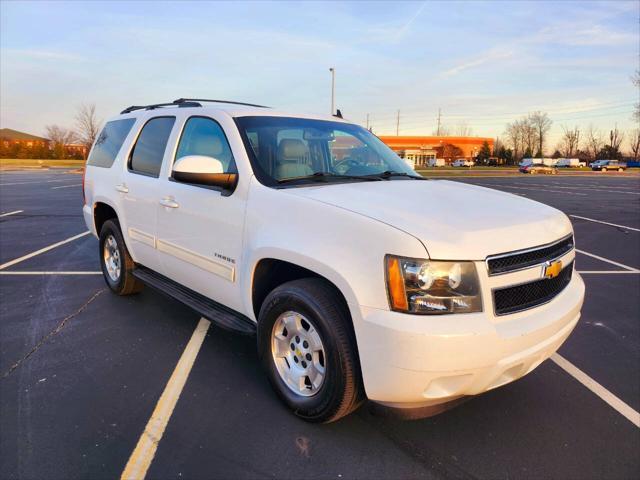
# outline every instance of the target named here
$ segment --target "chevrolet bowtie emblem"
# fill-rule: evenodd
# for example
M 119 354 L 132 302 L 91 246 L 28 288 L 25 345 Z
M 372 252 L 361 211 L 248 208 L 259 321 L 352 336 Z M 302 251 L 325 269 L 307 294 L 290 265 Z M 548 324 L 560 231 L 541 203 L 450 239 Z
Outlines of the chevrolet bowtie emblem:
M 543 267 L 543 277 L 549 279 L 554 278 L 558 276 L 562 269 L 562 261 L 557 261 L 551 262 L 547 261 Z

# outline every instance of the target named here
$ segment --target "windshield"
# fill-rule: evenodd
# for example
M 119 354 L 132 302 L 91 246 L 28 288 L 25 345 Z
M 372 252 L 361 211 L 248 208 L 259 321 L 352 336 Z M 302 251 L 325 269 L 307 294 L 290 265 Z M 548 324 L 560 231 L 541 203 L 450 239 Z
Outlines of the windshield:
M 257 116 L 255 117 L 240 117 L 235 119 L 245 144 L 256 175 L 261 182 L 270 186 L 321 181 L 359 181 L 382 175 L 384 179 L 400 178 L 408 176 L 422 178 L 406 163 L 369 131 L 357 125 L 339 122 L 298 118 Z

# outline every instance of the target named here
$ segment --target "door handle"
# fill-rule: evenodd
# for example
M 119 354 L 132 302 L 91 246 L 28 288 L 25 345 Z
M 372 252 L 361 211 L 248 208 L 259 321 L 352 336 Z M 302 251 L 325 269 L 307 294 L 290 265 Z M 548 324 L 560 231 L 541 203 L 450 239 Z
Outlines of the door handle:
M 163 206 L 165 207 L 172 208 L 177 208 L 180 206 L 179 205 L 176 201 L 169 197 L 164 197 L 166 198 L 161 199 L 159 203 Z
M 119 184 L 115 186 L 115 189 L 119 192 L 124 193 L 128 193 L 129 191 L 128 187 L 123 183 L 124 184 Z

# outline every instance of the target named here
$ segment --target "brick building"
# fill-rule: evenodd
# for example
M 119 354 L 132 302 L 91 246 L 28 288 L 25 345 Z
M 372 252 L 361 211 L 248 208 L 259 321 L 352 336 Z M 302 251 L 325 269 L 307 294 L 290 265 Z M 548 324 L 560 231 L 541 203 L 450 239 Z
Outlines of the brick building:
M 448 163 L 458 158 L 473 159 L 477 156 L 485 140 L 489 145 L 490 149 L 493 151 L 494 143 L 494 139 L 486 137 L 433 136 L 380 136 L 379 138 L 401 157 L 414 161 L 416 166 L 422 166 L 426 165 L 429 159 L 442 158 Z

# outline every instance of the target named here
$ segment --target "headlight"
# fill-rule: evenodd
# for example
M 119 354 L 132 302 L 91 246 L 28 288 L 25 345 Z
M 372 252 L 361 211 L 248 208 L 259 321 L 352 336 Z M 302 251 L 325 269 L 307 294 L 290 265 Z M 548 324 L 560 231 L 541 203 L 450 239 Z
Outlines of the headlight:
M 385 261 L 387 287 L 390 305 L 393 310 L 418 314 L 470 313 L 483 311 L 477 272 L 474 263 L 466 261 L 458 262 L 431 261 L 387 255 Z

